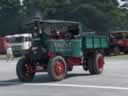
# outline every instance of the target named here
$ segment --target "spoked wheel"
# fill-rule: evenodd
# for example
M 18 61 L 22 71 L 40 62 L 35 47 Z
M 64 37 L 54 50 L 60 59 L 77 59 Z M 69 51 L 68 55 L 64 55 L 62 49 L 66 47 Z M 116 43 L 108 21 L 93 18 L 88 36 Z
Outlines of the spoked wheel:
M 33 73 L 33 69 L 34 69 L 32 65 L 25 61 L 27 60 L 24 59 L 23 59 L 19 60 L 19 62 L 17 64 L 16 70 L 17 74 L 19 80 L 23 82 L 31 82 L 33 80 L 35 73 L 34 71 Z
M 99 74 L 103 72 L 104 66 L 104 58 L 102 54 L 100 53 L 96 53 L 98 52 L 94 53 L 94 54 L 89 56 L 87 61 L 88 65 L 89 72 L 92 74 Z
M 102 54 L 98 54 L 96 60 L 97 65 L 98 69 L 98 73 L 99 73 L 103 72 L 104 62 L 104 58 Z
M 67 66 L 65 60 L 60 56 L 55 56 L 57 57 L 53 57 L 49 62 L 48 69 L 48 73 L 51 79 L 55 81 L 58 81 L 64 79 L 65 75 L 66 77 L 67 71 Z

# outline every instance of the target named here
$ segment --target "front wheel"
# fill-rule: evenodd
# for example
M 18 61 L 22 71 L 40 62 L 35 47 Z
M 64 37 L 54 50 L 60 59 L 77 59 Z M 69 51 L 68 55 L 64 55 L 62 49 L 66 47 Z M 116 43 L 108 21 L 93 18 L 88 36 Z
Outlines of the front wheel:
M 33 68 L 32 64 L 31 64 L 28 62 L 23 58 L 22 59 L 21 58 L 17 64 L 16 71 L 16 72 L 19 80 L 23 82 L 31 82 L 33 80 L 35 73 L 33 71 L 34 68 Z
M 94 52 L 96 53 L 94 53 L 88 57 L 87 63 L 88 65 L 89 72 L 92 74 L 99 74 L 103 72 L 104 66 L 104 58 L 102 54 L 100 53 Z
M 59 81 L 65 78 L 65 77 L 67 73 L 67 65 L 64 59 L 65 58 L 60 57 L 62 56 L 57 56 L 52 58 L 51 58 L 48 65 L 48 73 L 51 79 L 55 81 Z

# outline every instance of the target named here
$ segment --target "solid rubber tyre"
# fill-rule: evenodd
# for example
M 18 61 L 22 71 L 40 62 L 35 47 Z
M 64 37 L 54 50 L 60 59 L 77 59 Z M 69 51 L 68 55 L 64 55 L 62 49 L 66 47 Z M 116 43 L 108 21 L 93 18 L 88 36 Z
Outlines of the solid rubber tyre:
M 103 53 L 99 53 L 95 52 L 91 55 L 89 56 L 88 57 L 87 61 L 88 67 L 90 74 L 101 74 L 103 72 L 104 66 L 104 58 L 102 54 Z
M 113 49 L 114 55 L 119 55 L 120 54 L 120 50 L 118 46 L 115 46 Z
M 33 66 L 31 64 L 29 64 L 29 62 L 26 61 L 23 57 L 23 58 L 19 60 L 16 67 L 16 73 L 17 73 L 17 76 L 18 78 L 21 82 L 31 82 L 33 79 L 35 75 L 35 73 L 31 71 L 34 69 Z M 28 70 L 30 70 L 28 71 Z M 29 67 L 28 67 L 29 66 Z M 30 71 L 30 72 L 29 72 Z
M 51 79 L 51 80 L 55 81 L 59 81 L 65 78 L 67 74 L 67 66 L 66 62 L 63 57 L 59 56 L 56 56 L 54 57 L 49 60 L 48 67 L 48 74 Z

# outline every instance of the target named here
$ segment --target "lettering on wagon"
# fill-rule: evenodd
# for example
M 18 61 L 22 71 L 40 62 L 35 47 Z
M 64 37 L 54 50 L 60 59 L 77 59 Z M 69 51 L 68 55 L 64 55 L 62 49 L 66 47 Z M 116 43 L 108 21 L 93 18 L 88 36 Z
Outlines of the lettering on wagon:
M 58 48 L 63 49 L 71 49 L 72 47 L 72 43 L 70 42 L 55 42 L 54 44 L 55 48 L 60 49 Z

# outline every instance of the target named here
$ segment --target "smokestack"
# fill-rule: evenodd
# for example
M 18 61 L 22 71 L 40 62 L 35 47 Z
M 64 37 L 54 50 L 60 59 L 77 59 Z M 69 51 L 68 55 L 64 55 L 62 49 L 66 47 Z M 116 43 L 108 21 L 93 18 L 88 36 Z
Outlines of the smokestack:
M 35 12 L 35 16 L 33 17 L 39 17 L 37 18 L 43 19 L 43 16 L 41 11 L 40 10 L 36 10 Z

